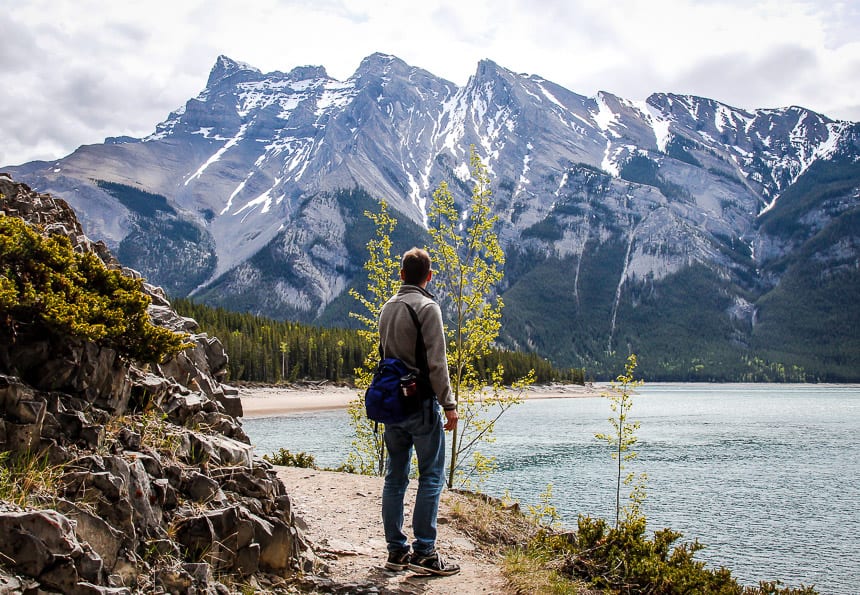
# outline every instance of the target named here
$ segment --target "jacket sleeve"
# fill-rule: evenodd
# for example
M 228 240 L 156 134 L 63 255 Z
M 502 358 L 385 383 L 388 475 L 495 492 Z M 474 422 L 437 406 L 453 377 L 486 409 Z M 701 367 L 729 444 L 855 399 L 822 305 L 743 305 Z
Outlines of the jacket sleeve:
M 446 410 L 457 409 L 451 389 L 448 366 L 447 362 L 445 336 L 440 307 L 435 303 L 430 303 L 423 309 L 424 319 L 421 323 L 423 337 L 425 345 L 431 385 L 437 397 L 439 404 Z

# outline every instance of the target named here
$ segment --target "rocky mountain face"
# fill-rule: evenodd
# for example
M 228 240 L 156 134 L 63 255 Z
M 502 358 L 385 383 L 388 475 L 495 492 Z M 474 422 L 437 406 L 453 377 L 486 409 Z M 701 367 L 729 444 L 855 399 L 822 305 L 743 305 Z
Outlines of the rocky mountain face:
M 0 332 L 0 447 L 3 469 L 0 479 L 4 497 L 12 480 L 38 496 L 27 505 L 0 498 L 0 592 L 11 593 L 129 594 L 133 592 L 202 593 L 239 592 L 225 577 L 238 583 L 251 581 L 274 592 L 286 592 L 274 584 L 321 566 L 296 526 L 289 496 L 271 465 L 256 456 L 238 420 L 243 411 L 236 390 L 222 383 L 228 359 L 218 339 L 197 333 L 196 322 L 175 314 L 160 288 L 145 286 L 153 301 L 148 310 L 154 323 L 189 335 L 193 346 L 160 365 L 144 366 L 125 359 L 112 349 L 71 337 L 58 342 L 19 324 L 12 336 Z M 107 249 L 88 240 L 67 203 L 0 176 L 0 217 L 17 216 L 49 233 L 68 237 L 77 251 L 95 251 L 108 265 L 117 266 Z
M 473 144 L 489 168 L 507 258 L 503 339 L 508 346 L 537 350 L 561 365 L 585 366 L 598 372 L 617 367 L 618 355 L 637 350 L 644 369 L 661 378 L 709 379 L 696 371 L 722 366 L 734 374 L 780 363 L 810 371 L 809 378 L 846 378 L 860 352 L 851 332 L 860 319 L 857 306 L 843 308 L 841 294 L 858 289 L 858 227 L 854 224 L 860 191 L 860 126 L 799 108 L 743 110 L 706 98 L 660 93 L 636 103 L 605 92 L 586 98 L 538 76 L 517 74 L 484 60 L 463 88 L 388 55 L 374 54 L 345 82 L 334 80 L 319 66 L 265 74 L 222 56 L 217 60 L 205 89 L 143 139 L 108 139 L 52 163 L 36 162 L 6 169 L 40 190 L 63 196 L 80 214 L 89 234 L 105 239 L 121 260 L 177 295 L 191 294 L 210 303 L 298 320 L 346 323 L 343 294 L 359 277 L 364 256 L 363 211 L 384 198 L 410 231 L 404 241 L 421 245 L 431 191 L 445 179 L 461 201 L 469 196 L 468 148 Z M 790 314 L 797 304 L 809 304 L 800 322 Z

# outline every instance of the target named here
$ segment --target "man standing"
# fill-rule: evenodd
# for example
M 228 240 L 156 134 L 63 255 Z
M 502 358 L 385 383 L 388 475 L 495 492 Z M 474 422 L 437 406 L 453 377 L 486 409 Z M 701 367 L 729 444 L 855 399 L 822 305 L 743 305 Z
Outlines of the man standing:
M 456 405 L 451 391 L 441 310 L 426 287 L 432 277 L 430 256 L 424 249 L 412 248 L 403 255 L 400 274 L 403 284 L 397 293 L 382 308 L 379 320 L 380 343 L 383 357 L 399 359 L 414 369 L 419 369 L 416 353 L 417 328 L 405 303 L 412 307 L 418 318 L 426 352 L 427 371 L 433 395 L 425 395 L 419 410 L 402 422 L 386 424 L 384 434 L 388 457 L 382 500 L 382 517 L 388 551 L 387 570 L 409 569 L 419 573 L 449 576 L 459 572 L 459 566 L 445 562 L 436 550 L 437 516 L 439 501 L 444 484 L 445 443 L 443 430 L 454 430 L 458 421 Z M 404 498 L 409 480 L 412 447 L 418 457 L 419 483 L 413 515 L 412 525 L 414 536 L 411 554 L 407 536 L 403 533 Z M 439 408 L 444 410 L 445 422 L 443 426 Z

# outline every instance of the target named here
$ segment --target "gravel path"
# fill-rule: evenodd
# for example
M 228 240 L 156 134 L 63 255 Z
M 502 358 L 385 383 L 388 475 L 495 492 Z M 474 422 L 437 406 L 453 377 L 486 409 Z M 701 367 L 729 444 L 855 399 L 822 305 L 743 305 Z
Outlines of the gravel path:
M 437 546 L 444 557 L 461 565 L 461 573 L 451 577 L 426 577 L 407 572 L 396 573 L 385 570 L 386 549 L 381 526 L 381 494 L 383 482 L 381 478 L 289 467 L 278 467 L 278 474 L 286 486 L 294 505 L 297 521 L 319 556 L 325 559 L 330 568 L 329 578 L 344 587 L 336 592 L 440 594 L 501 594 L 510 593 L 500 572 L 498 556 L 480 551 L 470 539 L 449 523 L 449 510 L 455 495 L 444 493 L 438 521 L 439 531 Z M 413 480 L 407 493 L 407 511 L 406 526 L 410 525 L 410 513 L 417 483 Z

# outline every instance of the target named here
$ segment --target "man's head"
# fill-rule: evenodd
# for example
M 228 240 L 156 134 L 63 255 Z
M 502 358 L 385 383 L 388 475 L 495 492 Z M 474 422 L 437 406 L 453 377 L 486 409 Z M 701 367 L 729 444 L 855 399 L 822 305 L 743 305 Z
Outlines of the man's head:
M 430 257 L 427 251 L 414 247 L 403 254 L 400 275 L 404 283 L 412 285 L 423 286 L 429 281 L 432 275 Z

